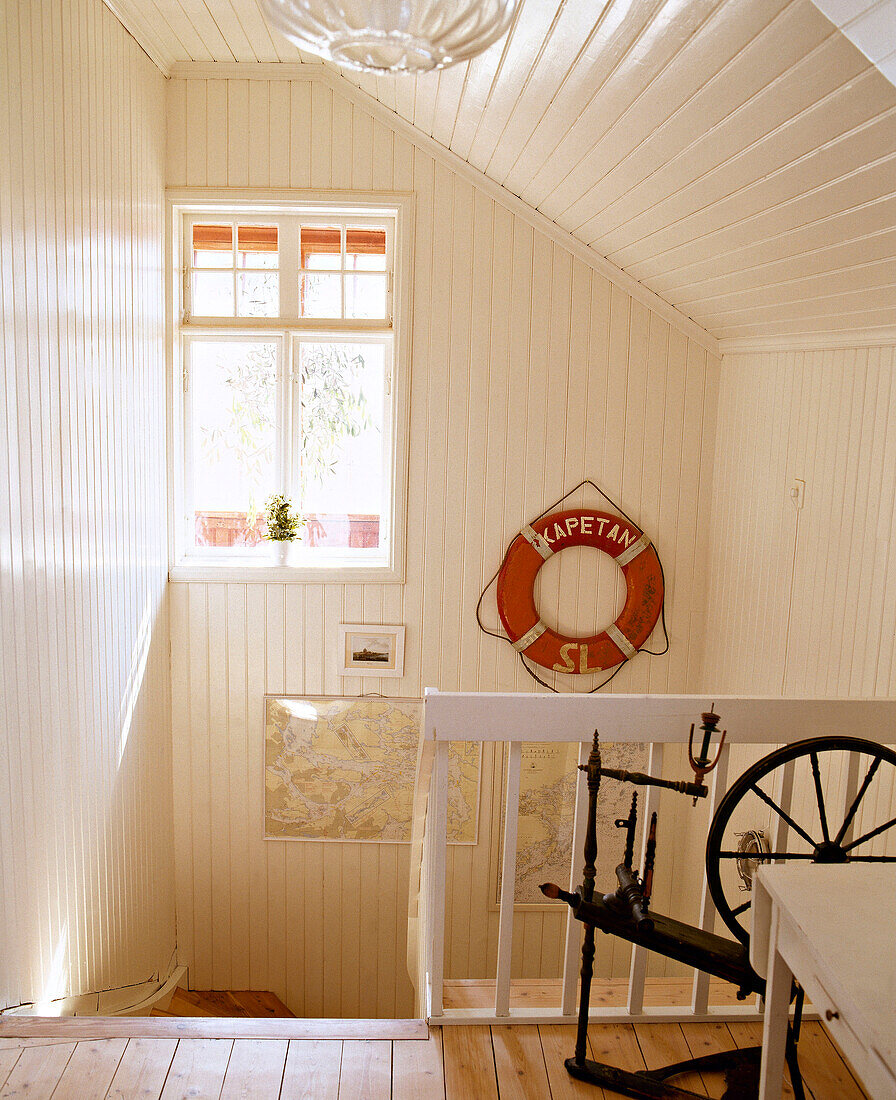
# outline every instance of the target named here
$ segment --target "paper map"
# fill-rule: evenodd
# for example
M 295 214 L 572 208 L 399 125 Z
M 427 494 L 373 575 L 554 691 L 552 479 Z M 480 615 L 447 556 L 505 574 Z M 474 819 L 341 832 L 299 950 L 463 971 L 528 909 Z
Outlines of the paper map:
M 416 762 L 422 715 L 421 701 L 374 697 L 321 699 L 286 697 L 266 698 L 265 733 L 265 838 L 288 839 L 399 842 L 410 841 Z M 448 840 L 454 843 L 475 843 L 480 762 L 480 746 L 469 741 L 450 745 L 448 789 Z

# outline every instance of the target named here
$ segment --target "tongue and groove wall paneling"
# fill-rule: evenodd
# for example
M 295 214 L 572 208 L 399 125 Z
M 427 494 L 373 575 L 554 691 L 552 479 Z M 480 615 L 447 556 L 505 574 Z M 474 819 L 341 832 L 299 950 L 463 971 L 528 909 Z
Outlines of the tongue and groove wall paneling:
M 4 760 L 0 812 L 3 882 L 0 1002 L 3 1006 L 117 989 L 168 975 L 175 943 L 171 825 L 166 583 L 165 430 L 162 270 L 164 147 L 164 80 L 100 0 L 77 0 L 65 5 L 10 0 L 0 16 L 0 349 L 3 383 L 0 395 L 0 620 Z
M 894 691 L 894 634 L 896 630 L 896 586 L 892 579 L 896 482 L 893 376 L 896 348 L 884 346 L 730 353 L 725 355 L 719 406 L 719 439 L 713 500 L 713 530 L 726 536 L 712 539 L 711 614 L 722 616 L 716 644 L 706 649 L 702 679 L 708 688 L 721 691 L 860 696 L 889 695 Z M 794 478 L 806 480 L 804 506 L 797 512 L 788 495 Z
M 892 573 L 888 569 L 896 529 L 893 522 L 896 478 L 892 461 L 894 441 L 893 378 L 896 354 L 893 347 L 804 354 L 801 369 L 811 388 L 813 403 L 834 414 L 819 419 L 814 447 L 796 455 L 794 464 L 807 470 L 806 504 L 799 518 L 786 675 L 787 689 L 799 694 L 827 684 L 832 695 L 891 695 L 894 689 L 893 638 L 896 630 Z
M 173 712 L 176 731 L 175 803 L 191 809 L 176 819 L 179 919 L 192 930 L 181 942 L 194 985 L 214 988 L 247 973 L 252 987 L 274 989 L 298 1014 L 361 1016 L 410 1012 L 410 988 L 405 973 L 407 846 L 262 841 L 262 696 L 265 692 L 421 694 L 427 684 L 447 690 L 538 690 L 507 645 L 478 632 L 475 602 L 519 528 L 586 475 L 596 478 L 655 537 L 667 569 L 672 654 L 633 662 L 612 683 L 622 691 L 685 691 L 703 634 L 692 625 L 703 600 L 692 584 L 705 548 L 700 528 L 710 505 L 706 465 L 712 446 L 718 359 L 444 160 L 326 82 L 315 80 L 219 80 L 176 77 L 169 82 L 168 183 L 171 187 L 252 185 L 413 190 L 415 196 L 406 576 L 404 584 L 175 584 L 172 653 L 174 668 L 189 672 L 189 691 L 176 684 Z M 497 933 L 490 828 L 501 783 L 490 746 L 483 751 L 478 844 L 449 850 L 448 976 L 461 978 L 493 975 Z M 615 616 L 619 572 L 595 553 L 571 551 L 548 565 L 540 596 L 546 615 L 583 634 Z M 353 620 L 406 624 L 407 642 L 404 679 L 339 678 L 335 658 L 338 624 Z M 517 976 L 558 976 L 563 938 L 563 915 L 538 910 L 519 912 L 514 958 Z M 184 148 L 202 118 L 185 119 L 190 104 L 205 106 L 203 154 Z M 608 947 L 601 961 L 627 974 L 627 957 L 614 960 Z M 484 603 L 487 623 L 498 623 L 493 596 Z M 581 494 L 571 503 L 602 507 L 598 498 Z M 430 107 L 418 91 L 415 107 L 425 113 Z M 247 126 L 253 150 L 247 162 Z
M 892 581 L 896 527 L 896 429 L 893 414 L 896 347 L 883 345 L 730 351 L 723 360 L 713 498 L 710 591 L 708 625 L 713 641 L 705 648 L 702 686 L 711 693 L 750 692 L 804 696 L 891 696 L 896 688 L 896 585 Z M 737 774 L 762 752 L 733 747 L 730 773 Z M 789 495 L 795 479 L 806 481 L 803 506 L 797 511 Z M 883 789 L 872 794 L 884 804 L 893 793 Z M 811 791 L 797 791 L 796 799 L 810 797 Z

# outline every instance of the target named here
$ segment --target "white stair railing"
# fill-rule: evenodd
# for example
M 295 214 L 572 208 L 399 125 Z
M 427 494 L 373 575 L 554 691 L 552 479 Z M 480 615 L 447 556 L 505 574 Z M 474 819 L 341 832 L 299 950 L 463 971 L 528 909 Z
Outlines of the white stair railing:
M 575 1016 L 582 927 L 569 913 L 567 917 L 560 1000 L 554 1008 L 513 1007 L 510 1003 L 521 754 L 526 742 L 580 742 L 579 762 L 585 762 L 595 728 L 604 743 L 648 743 L 648 774 L 662 776 L 664 745 L 686 743 L 689 728 L 713 702 L 729 737 L 710 783 L 710 814 L 714 813 L 726 789 L 729 752 L 732 744 L 778 745 L 817 736 L 851 733 L 885 745 L 896 741 L 896 699 L 788 699 L 761 697 L 654 695 L 538 695 L 526 693 L 445 693 L 426 689 L 423 735 L 433 749 L 423 853 L 424 1010 L 433 1023 L 569 1023 Z M 494 1005 L 490 1008 L 444 1008 L 445 913 L 447 864 L 448 749 L 451 741 L 505 742 L 507 763 L 501 889 Z M 665 1022 L 738 1019 L 757 1015 L 758 1004 L 709 1006 L 709 976 L 695 971 L 691 1005 L 644 1007 L 648 950 L 633 947 L 625 1007 L 593 1006 L 592 1018 Z M 578 783 L 569 889 L 579 885 L 588 793 L 583 782 Z M 715 912 L 704 876 L 698 926 L 711 929 Z M 659 800 L 659 789 L 648 786 L 644 795 L 642 820 L 648 821 Z M 857 774 L 852 766 L 846 781 L 845 806 L 855 797 Z M 790 790 L 784 789 L 780 796 L 789 806 Z

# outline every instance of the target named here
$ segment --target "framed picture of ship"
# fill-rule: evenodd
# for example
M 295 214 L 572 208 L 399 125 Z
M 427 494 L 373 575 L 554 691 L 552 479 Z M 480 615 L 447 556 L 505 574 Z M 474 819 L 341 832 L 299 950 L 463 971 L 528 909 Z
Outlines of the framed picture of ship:
M 340 675 L 348 676 L 402 677 L 403 673 L 405 627 L 401 625 L 391 625 L 339 624 L 340 661 Z

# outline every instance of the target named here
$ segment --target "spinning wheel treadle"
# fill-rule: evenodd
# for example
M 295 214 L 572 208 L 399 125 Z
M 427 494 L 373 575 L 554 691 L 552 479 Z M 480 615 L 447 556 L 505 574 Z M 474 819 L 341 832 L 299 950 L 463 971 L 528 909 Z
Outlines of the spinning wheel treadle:
M 748 917 L 752 898 L 739 887 L 735 864 L 744 857 L 736 842 L 735 827 L 751 829 L 756 825 L 755 814 L 767 815 L 771 825 L 771 850 L 760 858 L 762 862 L 810 861 L 815 863 L 896 862 L 896 855 L 874 850 L 883 846 L 889 829 L 896 835 L 896 822 L 889 797 L 878 806 L 877 791 L 892 792 L 896 787 L 896 753 L 884 746 L 849 735 L 805 740 L 778 749 L 748 768 L 725 794 L 710 825 L 706 849 L 706 874 L 711 897 L 724 923 L 740 942 L 749 944 Z M 842 784 L 850 754 L 859 767 L 854 768 L 856 791 L 847 802 L 835 800 L 826 784 Z M 786 807 L 779 791 L 792 783 L 794 789 L 811 792 L 801 807 Z

